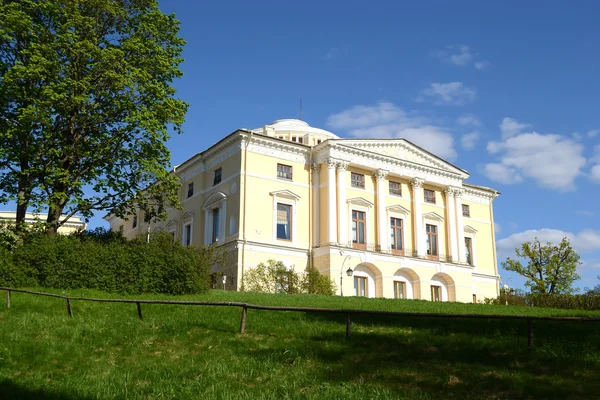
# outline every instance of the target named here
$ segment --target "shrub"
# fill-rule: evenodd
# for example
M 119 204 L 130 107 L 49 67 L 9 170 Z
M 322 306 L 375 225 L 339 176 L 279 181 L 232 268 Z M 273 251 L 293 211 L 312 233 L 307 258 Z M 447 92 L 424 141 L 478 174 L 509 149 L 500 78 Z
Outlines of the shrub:
M 564 309 L 587 310 L 600 310 L 600 296 L 594 293 L 578 294 L 574 295 L 572 294 L 526 293 L 522 291 L 517 291 L 509 292 L 501 289 L 499 298 L 491 299 L 486 299 L 486 303 L 491 304 L 528 306 L 535 307 L 560 308 Z
M 202 248 L 186 247 L 174 242 L 169 234 L 161 232 L 153 234 L 149 243 L 143 235 L 131 241 L 125 240 L 121 234 L 98 229 L 90 232 L 83 232 L 67 236 L 59 235 L 54 236 L 40 235 L 28 237 L 22 245 L 16 246 L 12 254 L 14 265 L 0 265 L 0 270 L 5 271 L 12 286 L 40 286 L 63 289 L 88 288 L 129 294 L 150 293 L 181 294 L 197 293 L 208 289 L 210 284 L 210 267 L 222 259 L 222 254 L 213 247 Z
M 286 268 L 282 261 L 277 261 L 270 258 L 266 264 L 261 262 L 258 266 L 247 271 L 244 277 L 245 282 L 244 290 L 267 293 L 285 293 L 290 294 L 305 293 L 329 295 L 333 295 L 335 291 L 335 286 L 328 277 L 321 274 L 314 268 L 307 268 L 306 272 L 301 276 L 291 268 Z

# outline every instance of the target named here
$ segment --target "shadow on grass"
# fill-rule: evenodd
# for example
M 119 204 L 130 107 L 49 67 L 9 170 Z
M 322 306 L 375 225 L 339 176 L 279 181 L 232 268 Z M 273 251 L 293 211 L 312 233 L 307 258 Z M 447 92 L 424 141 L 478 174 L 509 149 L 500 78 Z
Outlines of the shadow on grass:
M 62 392 L 58 392 L 47 389 L 31 389 L 7 379 L 0 380 L 0 399 L 5 400 L 82 400 L 92 400 L 88 397 L 83 397 Z
M 449 320 L 421 318 L 407 318 L 403 321 L 390 318 L 356 317 L 351 338 L 345 339 L 342 318 L 326 316 L 332 320 L 340 320 L 340 333 L 318 334 L 309 339 L 311 345 L 290 343 L 280 354 L 272 349 L 251 353 L 255 357 L 276 360 L 285 368 L 293 368 L 296 363 L 311 360 L 307 365 L 320 381 L 336 384 L 370 385 L 387 389 L 401 397 L 429 398 L 526 399 L 583 399 L 600 398 L 600 364 L 597 360 L 600 349 L 597 325 L 586 323 L 538 323 L 538 340 L 541 346 L 530 352 L 527 348 L 527 329 L 524 321 L 511 322 L 494 320 Z M 315 314 L 306 318 L 324 319 L 324 314 Z M 594 356 L 586 358 L 586 352 L 591 352 Z

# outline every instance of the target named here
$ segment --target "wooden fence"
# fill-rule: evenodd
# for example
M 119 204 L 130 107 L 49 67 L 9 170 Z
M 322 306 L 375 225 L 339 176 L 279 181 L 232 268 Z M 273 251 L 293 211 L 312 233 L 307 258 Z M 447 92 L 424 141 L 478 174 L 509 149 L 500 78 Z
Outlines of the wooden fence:
M 446 318 L 477 319 L 493 319 L 526 320 L 528 328 L 528 348 L 532 350 L 534 337 L 533 320 L 584 322 L 600 322 L 600 318 L 582 317 L 552 317 L 474 314 L 450 314 L 428 313 L 398 312 L 366 310 L 340 309 L 301 307 L 269 306 L 257 305 L 241 302 L 218 302 L 196 301 L 162 300 L 115 299 L 88 298 L 82 297 L 70 297 L 56 294 L 3 287 L 0 287 L 0 291 L 3 290 L 7 292 L 7 308 L 11 308 L 11 292 L 15 292 L 64 299 L 68 316 L 73 317 L 71 301 L 85 301 L 111 303 L 136 303 L 139 320 L 143 320 L 141 304 L 164 304 L 177 305 L 241 307 L 240 333 L 244 334 L 246 330 L 247 309 L 277 311 L 300 312 L 310 312 L 336 314 L 346 314 L 346 338 L 351 336 L 352 315 L 407 317 Z

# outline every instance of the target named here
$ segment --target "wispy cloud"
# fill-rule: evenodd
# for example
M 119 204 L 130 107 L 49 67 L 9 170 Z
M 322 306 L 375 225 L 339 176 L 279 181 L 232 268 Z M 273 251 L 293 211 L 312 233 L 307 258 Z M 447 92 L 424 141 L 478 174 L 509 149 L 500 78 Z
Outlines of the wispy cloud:
M 483 70 L 487 68 L 491 65 L 489 61 L 483 60 L 478 60 L 473 63 L 474 60 L 477 56 L 477 54 L 473 54 L 472 49 L 466 45 L 447 45 L 445 49 L 433 51 L 431 54 L 445 64 L 463 67 L 468 66 L 472 64 L 478 70 Z
M 326 124 L 329 128 L 345 131 L 351 136 L 365 138 L 404 138 L 416 144 L 441 157 L 452 160 L 457 156 L 454 146 L 454 140 L 452 135 L 446 128 L 439 126 L 429 119 L 415 113 L 408 113 L 399 107 L 389 102 L 380 102 L 374 105 L 358 105 L 328 116 Z
M 593 211 L 587 210 L 577 210 L 576 213 L 577 215 L 586 216 L 591 216 L 595 215 Z
M 513 234 L 503 239 L 497 240 L 497 246 L 499 250 L 506 251 L 512 251 L 523 243 L 532 240 L 537 237 L 543 245 L 548 242 L 558 244 L 565 237 L 569 239 L 574 249 L 579 252 L 591 252 L 600 250 L 600 232 L 592 229 L 585 229 L 578 233 L 569 232 L 556 229 L 544 228 L 545 229 L 529 230 Z
M 464 105 L 469 102 L 474 101 L 477 97 L 477 93 L 475 89 L 467 87 L 461 82 L 451 82 L 447 83 L 431 83 L 429 87 L 425 88 L 417 99 L 417 102 L 422 102 L 428 100 L 432 101 L 435 105 L 448 105 L 459 106 Z
M 591 130 L 587 132 L 588 137 L 593 138 L 600 134 L 600 129 L 593 129 L 595 130 Z
M 466 150 L 470 150 L 474 148 L 480 136 L 479 132 L 477 131 L 473 131 L 475 132 L 468 133 L 461 136 L 461 143 L 462 147 Z
M 498 142 L 489 142 L 487 148 L 488 152 L 499 157 L 498 162 L 486 164 L 483 171 L 489 179 L 502 183 L 509 184 L 522 182 L 526 178 L 534 180 L 540 186 L 564 191 L 575 189 L 574 181 L 580 175 L 587 161 L 583 154 L 584 146 L 570 138 L 554 134 L 541 134 L 536 132 L 522 133 L 530 124 L 523 124 L 510 118 L 505 118 L 500 125 L 503 140 Z
M 481 123 L 477 116 L 471 114 L 467 114 L 459 117 L 456 121 L 458 125 L 465 126 L 479 126 L 482 124 Z
M 488 68 L 488 67 L 492 65 L 487 61 L 477 61 L 476 63 L 475 61 L 474 67 L 478 70 L 483 70 Z
M 600 183 L 600 145 L 596 145 L 594 149 L 594 154 L 590 160 L 591 162 L 595 164 L 591 169 L 589 173 L 589 177 L 592 181 L 596 183 Z

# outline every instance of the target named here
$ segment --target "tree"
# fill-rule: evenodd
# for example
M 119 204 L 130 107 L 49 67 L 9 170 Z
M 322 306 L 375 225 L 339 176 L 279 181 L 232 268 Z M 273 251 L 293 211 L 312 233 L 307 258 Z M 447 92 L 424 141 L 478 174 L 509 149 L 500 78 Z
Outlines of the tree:
M 573 282 L 580 278 L 576 271 L 577 266 L 582 264 L 579 260 L 579 256 L 572 248 L 568 239 L 564 237 L 559 245 L 554 245 L 549 242 L 543 247 L 536 237 L 533 242 L 522 243 L 521 248 L 514 249 L 517 257 L 528 259 L 527 265 L 523 266 L 521 262 L 509 258 L 501 265 L 508 271 L 514 271 L 528 279 L 525 285 L 531 288 L 532 293 L 546 293 L 550 294 L 561 293 L 571 293 L 574 291 L 572 287 Z
M 170 154 L 165 145 L 171 130 L 180 134 L 187 107 L 186 103 L 176 97 L 172 82 L 183 74 L 179 69 L 184 42 L 178 35 L 179 23 L 172 15 L 165 15 L 159 9 L 157 0 L 0 0 L 0 157 L 0 182 L 1 200 L 17 200 L 17 225 L 21 224 L 28 206 L 47 208 L 49 232 L 56 232 L 65 221 L 60 219 L 61 214 L 91 216 L 94 210 L 103 210 L 121 217 L 131 214 L 137 207 L 146 210 L 146 219 L 164 212 L 163 204 L 178 205 L 178 178 L 169 171 Z

